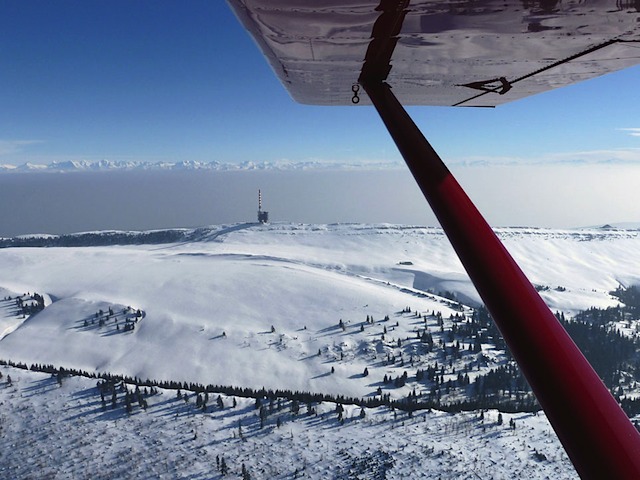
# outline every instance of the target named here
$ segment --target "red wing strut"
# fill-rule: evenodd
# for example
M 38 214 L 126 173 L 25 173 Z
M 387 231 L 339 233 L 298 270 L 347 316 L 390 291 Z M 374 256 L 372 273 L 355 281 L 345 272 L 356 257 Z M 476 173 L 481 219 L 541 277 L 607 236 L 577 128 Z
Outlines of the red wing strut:
M 579 474 L 584 479 L 640 479 L 640 435 L 601 380 L 449 171 L 397 100 L 386 83 L 362 84 L 371 99 L 484 302 Z

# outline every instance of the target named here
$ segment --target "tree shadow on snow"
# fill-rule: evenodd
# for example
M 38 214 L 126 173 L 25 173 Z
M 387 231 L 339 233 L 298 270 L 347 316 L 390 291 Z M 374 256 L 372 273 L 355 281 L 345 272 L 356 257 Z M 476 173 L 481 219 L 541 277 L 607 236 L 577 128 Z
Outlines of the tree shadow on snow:
M 44 394 L 54 389 L 59 387 L 56 380 L 54 376 L 50 376 L 50 377 L 31 382 L 31 385 L 27 387 L 22 389 L 22 392 L 26 393 L 28 397 Z

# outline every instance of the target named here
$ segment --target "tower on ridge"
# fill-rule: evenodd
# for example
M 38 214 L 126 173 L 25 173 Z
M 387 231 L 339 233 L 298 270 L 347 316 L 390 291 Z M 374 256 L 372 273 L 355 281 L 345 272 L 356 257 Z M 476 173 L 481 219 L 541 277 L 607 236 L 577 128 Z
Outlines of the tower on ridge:
M 264 224 L 268 223 L 269 218 L 269 215 L 267 211 L 263 211 L 262 208 L 262 203 L 261 190 L 258 190 L 258 222 Z

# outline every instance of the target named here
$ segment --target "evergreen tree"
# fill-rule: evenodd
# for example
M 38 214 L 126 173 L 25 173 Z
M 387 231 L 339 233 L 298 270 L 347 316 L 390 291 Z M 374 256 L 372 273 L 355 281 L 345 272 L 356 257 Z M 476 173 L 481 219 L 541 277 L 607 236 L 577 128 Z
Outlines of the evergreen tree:
M 265 406 L 261 406 L 260 409 L 259 415 L 260 421 L 260 429 L 263 429 L 267 416 L 267 410 Z
M 126 412 L 129 414 L 131 414 L 132 410 L 131 397 L 128 391 L 127 391 L 125 395 L 125 404 Z

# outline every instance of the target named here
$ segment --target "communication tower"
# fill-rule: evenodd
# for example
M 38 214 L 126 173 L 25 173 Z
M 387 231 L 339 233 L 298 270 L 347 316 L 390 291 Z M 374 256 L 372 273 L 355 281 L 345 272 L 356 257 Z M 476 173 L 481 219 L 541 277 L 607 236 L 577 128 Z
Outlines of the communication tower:
M 269 218 L 269 215 L 267 211 L 263 211 L 262 208 L 262 201 L 261 192 L 262 191 L 258 190 L 258 222 L 264 224 L 268 223 Z

